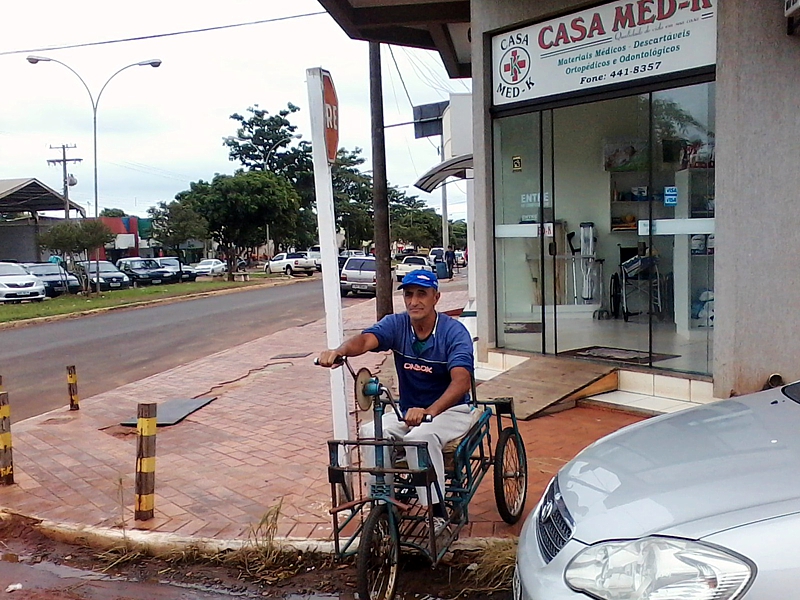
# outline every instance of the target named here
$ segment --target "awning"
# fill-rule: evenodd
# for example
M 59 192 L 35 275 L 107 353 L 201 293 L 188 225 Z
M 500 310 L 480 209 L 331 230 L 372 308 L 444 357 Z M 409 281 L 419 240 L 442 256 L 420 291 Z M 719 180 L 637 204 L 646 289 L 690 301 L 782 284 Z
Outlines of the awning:
M 466 171 L 473 168 L 473 155 L 470 153 L 458 156 L 438 164 L 426 173 L 415 182 L 414 186 L 426 192 L 431 192 L 435 189 L 450 177 L 454 177 L 462 179 L 466 179 Z
M 0 213 L 8 213 L 31 212 L 64 210 L 64 196 L 33 178 L 0 180 Z M 70 201 L 70 209 L 77 211 L 85 217 L 85 208 L 75 203 Z

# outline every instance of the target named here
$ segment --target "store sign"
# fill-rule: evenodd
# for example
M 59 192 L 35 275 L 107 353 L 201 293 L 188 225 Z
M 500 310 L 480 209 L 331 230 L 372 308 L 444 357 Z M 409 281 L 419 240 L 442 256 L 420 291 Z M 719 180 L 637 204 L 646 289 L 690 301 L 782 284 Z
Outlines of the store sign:
M 493 102 L 496 106 L 622 83 L 716 64 L 716 32 L 717 0 L 623 0 L 495 36 L 492 40 Z

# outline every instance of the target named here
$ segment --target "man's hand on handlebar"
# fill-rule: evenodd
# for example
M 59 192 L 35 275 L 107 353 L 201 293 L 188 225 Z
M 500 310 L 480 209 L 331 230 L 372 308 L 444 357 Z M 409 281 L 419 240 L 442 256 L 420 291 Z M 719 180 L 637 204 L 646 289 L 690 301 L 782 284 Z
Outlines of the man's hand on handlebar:
M 339 368 L 343 363 L 344 356 L 336 350 L 326 350 L 321 353 L 315 362 L 321 366 L 329 368 Z
M 413 407 L 408 409 L 405 415 L 405 423 L 409 426 L 414 427 L 419 425 L 423 422 L 430 422 L 433 416 L 429 414 L 426 409 L 415 407 Z

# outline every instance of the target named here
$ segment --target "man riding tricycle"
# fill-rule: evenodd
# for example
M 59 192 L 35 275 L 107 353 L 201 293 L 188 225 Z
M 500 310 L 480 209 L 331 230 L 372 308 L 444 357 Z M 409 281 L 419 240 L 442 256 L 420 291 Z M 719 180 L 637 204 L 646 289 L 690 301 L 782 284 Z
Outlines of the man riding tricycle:
M 400 286 L 407 312 L 388 316 L 336 348 L 322 352 L 316 361 L 322 366 L 335 368 L 345 363 L 355 379 L 355 399 L 362 410 L 372 409 L 373 420 L 361 426 L 357 440 L 332 440 L 329 444 L 332 509 L 336 553 L 341 556 L 357 554 L 358 590 L 361 600 L 391 600 L 397 588 L 400 547 L 422 553 L 435 567 L 468 520 L 469 503 L 488 469 L 494 465 L 495 496 L 501 517 L 508 523 L 516 523 L 523 514 L 527 484 L 527 460 L 510 397 L 479 402 L 475 399 L 473 343 L 467 329 L 457 320 L 435 310 L 440 295 L 436 274 L 419 269 L 405 276 Z M 400 395 L 399 401 L 366 368 L 354 373 L 346 359 L 372 351 L 393 351 Z M 491 416 L 496 415 L 498 443 L 492 446 Z M 367 478 L 368 494 L 362 496 L 361 477 Z M 356 475 L 359 485 L 351 481 Z

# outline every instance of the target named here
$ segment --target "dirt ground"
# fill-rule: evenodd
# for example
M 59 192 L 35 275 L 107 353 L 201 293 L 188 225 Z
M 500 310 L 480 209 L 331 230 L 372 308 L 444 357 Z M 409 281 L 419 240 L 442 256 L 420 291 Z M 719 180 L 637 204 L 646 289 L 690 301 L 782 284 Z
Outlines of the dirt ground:
M 21 569 L 26 568 L 24 586 L 7 597 L 16 600 L 100 600 L 106 599 L 159 600 L 190 598 L 200 600 L 227 597 L 297 597 L 354 599 L 355 569 L 352 563 L 338 563 L 326 556 L 291 556 L 275 569 L 261 571 L 259 564 L 228 566 L 207 561 L 195 562 L 198 557 L 185 555 L 156 558 L 121 552 L 110 552 L 53 541 L 38 530 L 36 521 L 17 516 L 0 522 L 0 593 L 23 577 Z M 510 598 L 509 591 L 476 591 L 476 584 L 466 567 L 473 559 L 462 555 L 454 565 L 441 565 L 433 570 L 423 561 L 411 558 L 404 562 L 398 598 L 402 600 L 439 598 L 473 600 L 488 598 L 503 600 Z M 37 567 L 33 576 L 31 566 Z

